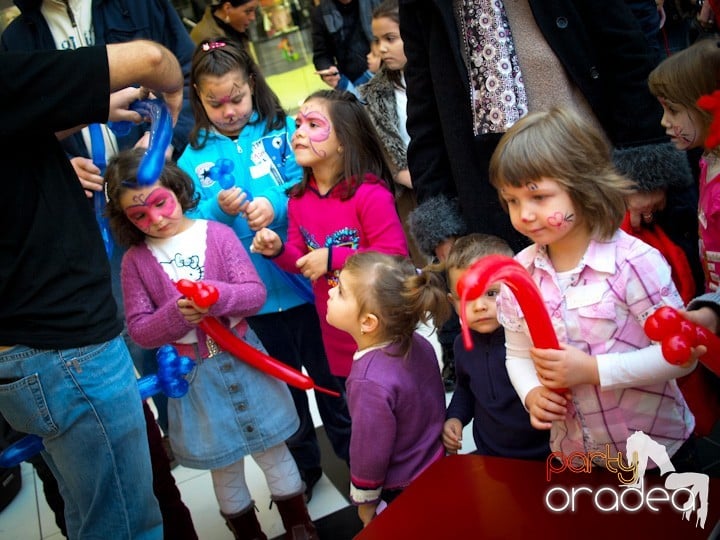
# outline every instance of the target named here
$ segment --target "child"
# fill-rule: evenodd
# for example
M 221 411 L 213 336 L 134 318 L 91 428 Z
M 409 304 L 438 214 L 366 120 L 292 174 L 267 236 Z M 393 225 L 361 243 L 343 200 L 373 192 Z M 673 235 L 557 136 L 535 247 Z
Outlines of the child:
M 697 101 L 702 95 L 709 95 L 718 89 L 718 74 L 720 70 L 720 50 L 715 39 L 703 39 L 666 59 L 650 73 L 648 81 L 650 90 L 658 99 L 663 109 L 662 123 L 676 148 L 693 154 L 703 152 L 699 160 L 699 199 L 692 209 L 698 217 L 695 230 L 699 233 L 699 253 L 695 243 L 695 255 L 699 255 L 701 270 L 698 281 L 705 292 L 717 291 L 720 280 L 720 271 L 718 264 L 720 253 L 720 162 L 720 148 L 705 148 L 705 141 L 709 134 L 713 116 L 698 106 Z M 702 364 L 689 376 L 678 381 L 696 418 L 696 434 L 702 436 L 709 435 L 720 416 L 720 395 L 717 390 L 720 380 Z M 696 258 L 689 254 L 688 259 L 692 264 Z M 691 239 L 697 240 L 695 231 Z
M 720 70 L 720 50 L 715 39 L 706 39 L 697 42 L 688 48 L 666 59 L 650 73 L 648 81 L 650 90 L 659 100 L 664 112 L 661 122 L 676 147 L 681 150 L 702 149 L 713 119 L 710 113 L 698 107 L 696 102 L 701 96 L 711 94 L 718 89 L 718 74 Z M 720 270 L 717 265 L 720 255 L 720 199 L 720 148 L 706 148 L 700 160 L 699 199 L 699 211 L 700 256 L 705 276 L 705 292 L 717 290 L 720 285 Z
M 290 146 L 290 138 L 295 129 L 294 120 L 285 114 L 278 98 L 269 87 L 257 65 L 246 51 L 230 41 L 205 41 L 196 48 L 191 69 L 191 101 L 196 122 L 188 145 L 177 165 L 189 174 L 200 197 L 199 204 L 187 214 L 192 217 L 215 220 L 231 227 L 248 251 L 256 230 L 267 226 L 285 240 L 287 233 L 287 189 L 300 181 L 303 175 Z M 246 319 L 271 356 L 299 370 L 303 367 L 316 384 L 342 393 L 342 389 L 330 371 L 322 342 L 320 324 L 315 308 L 308 298 L 310 283 L 302 279 L 297 283 L 270 261 L 258 254 L 251 254 L 250 258 L 267 290 L 267 299 L 258 312 Z M 322 475 L 319 444 L 305 391 L 292 387 L 290 391 L 301 422 L 299 431 L 287 442 L 306 485 L 306 495 L 310 500 L 314 485 Z M 350 419 L 344 397 L 335 397 L 322 393 L 314 393 L 324 428 L 337 456 L 345 462 L 349 459 Z M 233 166 L 228 185 L 210 173 L 221 159 L 230 160 Z
M 546 459 L 549 453 L 548 432 L 532 428 L 528 414 L 513 388 L 505 367 L 505 335 L 496 315 L 496 297 L 499 291 L 499 285 L 494 285 L 482 296 L 468 303 L 465 309 L 473 340 L 473 350 L 466 351 L 462 342 L 462 336 L 457 336 L 454 347 L 456 387 L 447 411 L 443 432 L 443 443 L 448 453 L 455 454 L 462 448 L 462 429 L 472 420 L 476 454 L 526 459 Z M 459 315 L 461 307 L 456 290 L 457 283 L 471 265 L 482 257 L 492 254 L 513 256 L 513 251 L 504 240 L 494 236 L 475 233 L 460 238 L 455 241 L 445 262 L 450 292 L 448 297 Z
M 340 274 L 338 286 L 331 290 L 327 304 L 327 321 L 334 327 L 349 334 L 357 347 L 347 385 L 348 402 L 352 419 L 351 454 L 351 501 L 358 506 L 358 514 L 365 526 L 370 522 L 381 499 L 389 503 L 431 464 L 442 457 L 444 452 L 440 439 L 445 410 L 444 391 L 433 347 L 415 329 L 420 321 L 427 322 L 429 312 L 435 320 L 442 322 L 450 311 L 444 294 L 442 277 L 432 272 L 417 272 L 410 259 L 373 252 L 364 252 L 350 256 Z
M 146 186 L 134 184 L 143 150 L 122 152 L 109 163 L 106 177 L 108 184 L 108 215 L 117 240 L 130 247 L 123 259 L 121 275 L 129 334 L 142 346 L 154 347 L 171 342 L 181 355 L 189 356 L 199 364 L 187 377 L 190 387 L 186 396 L 169 401 L 170 443 L 179 463 L 190 468 L 210 469 L 221 513 L 237 539 L 251 533 L 264 539 L 244 477 L 244 456 L 251 454 L 264 473 L 273 499 L 276 503 L 287 531 L 298 525 L 314 536 L 314 528 L 304 503 L 302 483 L 296 466 L 284 442 L 299 426 L 286 384 L 257 370 L 221 349 L 196 326 L 206 314 L 222 319 L 237 336 L 257 348 L 263 348 L 244 318 L 258 311 L 265 301 L 265 289 L 246 252 L 230 228 L 215 222 L 188 218 L 183 213 L 196 205 L 192 182 L 175 164 L 167 163 L 157 183 Z M 176 291 L 174 282 L 182 278 L 204 281 L 218 288 L 219 300 L 209 308 L 202 309 Z
M 325 319 L 329 289 L 337 284 L 337 275 L 348 257 L 357 251 L 372 250 L 392 254 L 407 255 L 407 246 L 403 230 L 395 208 L 391 187 L 386 181 L 390 174 L 381 144 L 363 107 L 354 96 L 345 92 L 321 90 L 309 96 L 298 113 L 292 144 L 297 162 L 304 167 L 303 181 L 291 190 L 288 208 L 289 224 L 287 242 L 275 231 L 265 227 L 256 233 L 251 249 L 271 258 L 284 270 L 301 273 L 312 281 L 316 308 L 320 317 L 323 339 L 331 370 L 334 375 L 344 379 L 349 374 L 356 345 L 347 334 L 328 325 Z
M 632 183 L 613 169 L 609 148 L 599 131 L 573 111 L 554 108 L 548 112 L 534 113 L 520 120 L 503 136 L 490 162 L 490 176 L 515 229 L 535 243 L 515 256 L 537 283 L 561 344 L 561 350 L 532 348 L 527 323 L 513 296 L 503 289 L 498 298 L 498 318 L 505 328 L 508 374 L 530 416 L 533 427 L 550 430 L 550 449 L 568 455 L 574 452 L 625 453 L 626 438 L 636 430 L 645 431 L 679 460 L 691 457 L 694 420 L 674 379 L 693 368 L 681 369 L 664 362 L 657 346 L 651 346 L 642 326 L 646 317 L 664 304 L 681 309 L 682 302 L 672 281 L 669 266 L 657 251 L 618 229 L 625 212 L 624 198 Z M 595 456 L 594 461 L 604 466 L 604 458 Z M 563 395 L 552 389 L 570 388 Z
M 403 70 L 407 61 L 404 52 L 399 26 L 399 9 L 397 0 L 385 0 L 373 10 L 372 28 L 374 39 L 373 43 L 382 57 L 382 66 L 379 72 L 366 84 L 359 88 L 360 94 L 390 160 L 393 171 L 393 179 L 396 184 L 396 197 L 398 212 L 404 225 L 408 239 L 407 218 L 416 205 L 407 163 L 407 149 L 410 139 L 405 127 L 407 102 L 406 90 Z M 410 240 L 409 248 L 415 264 L 421 267 L 427 264 L 427 259 L 416 246 L 414 242 Z

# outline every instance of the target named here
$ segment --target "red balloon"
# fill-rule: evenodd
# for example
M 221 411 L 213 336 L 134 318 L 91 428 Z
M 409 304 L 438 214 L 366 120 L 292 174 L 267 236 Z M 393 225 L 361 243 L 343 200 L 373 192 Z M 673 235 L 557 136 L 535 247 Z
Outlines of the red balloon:
M 690 358 L 691 348 L 701 345 L 707 347 L 707 353 L 698 359 L 716 375 L 720 376 L 720 338 L 704 327 L 684 318 L 677 310 L 668 306 L 663 306 L 650 315 L 646 321 L 644 327 L 647 336 L 653 341 L 660 342 L 663 355 L 668 362 L 678 365 L 686 363 Z
M 463 341 L 466 350 L 472 349 L 472 340 L 466 318 L 465 309 L 467 301 L 475 299 L 484 294 L 491 284 L 497 282 L 504 282 L 512 292 L 520 306 L 523 313 L 528 322 L 528 326 L 533 344 L 538 348 L 551 349 L 560 349 L 559 344 L 546 307 L 538 288 L 525 268 L 513 258 L 501 255 L 490 255 L 480 259 L 469 268 L 457 283 L 457 291 L 461 301 L 461 313 Z
M 316 385 L 311 378 L 249 345 L 233 333 L 214 317 L 206 316 L 201 321 L 199 325 L 207 335 L 211 337 L 219 347 L 261 371 L 303 390 L 313 389 L 339 398 L 339 393 Z M 214 286 L 200 282 L 195 282 L 185 279 L 176 281 L 176 287 L 180 293 L 193 300 L 197 306 L 202 308 L 209 307 L 219 299 L 219 293 Z
M 680 334 L 675 334 L 668 337 L 662 341 L 661 348 L 663 355 L 668 362 L 675 365 L 680 365 L 686 363 L 690 357 L 692 344 L 690 340 L 687 336 Z
M 505 283 L 514 295 L 527 321 L 532 343 L 538 348 L 559 350 L 560 348 L 555 331 L 540 292 L 532 277 L 522 265 L 511 257 L 500 255 L 490 255 L 480 259 L 471 266 L 459 280 L 457 286 L 457 291 L 461 301 L 461 313 L 463 342 L 466 350 L 472 349 L 472 341 L 465 311 L 467 301 L 475 299 L 484 294 L 492 283 L 501 282 Z M 568 390 L 564 388 L 552 389 L 558 393 L 563 394 Z

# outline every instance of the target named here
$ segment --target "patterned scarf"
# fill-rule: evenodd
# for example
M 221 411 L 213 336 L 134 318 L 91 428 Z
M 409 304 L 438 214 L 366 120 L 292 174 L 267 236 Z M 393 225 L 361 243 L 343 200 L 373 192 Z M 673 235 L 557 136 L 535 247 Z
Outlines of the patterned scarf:
M 474 134 L 503 133 L 528 111 L 528 102 L 510 28 L 502 0 L 461 0 L 460 22 L 465 49 L 470 81 L 471 106 Z

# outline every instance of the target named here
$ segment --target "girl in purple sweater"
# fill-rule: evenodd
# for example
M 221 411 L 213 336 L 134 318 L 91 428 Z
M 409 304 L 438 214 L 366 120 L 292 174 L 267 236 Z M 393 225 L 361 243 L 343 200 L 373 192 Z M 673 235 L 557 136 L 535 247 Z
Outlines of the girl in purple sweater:
M 186 467 L 210 470 L 221 513 L 236 538 L 266 538 L 260 528 L 244 474 L 244 456 L 250 455 L 264 472 L 271 496 L 278 508 L 287 532 L 299 528 L 308 535 L 302 538 L 318 538 L 304 503 L 304 488 L 296 465 L 284 441 L 296 431 L 299 423 L 287 385 L 222 351 L 197 325 L 207 315 L 218 318 L 230 327 L 237 336 L 256 348 L 265 350 L 244 319 L 260 310 L 266 298 L 266 291 L 245 249 L 232 229 L 218 222 L 189 218 L 183 213 L 198 204 L 191 178 L 174 164 L 166 163 L 158 181 L 151 185 L 137 185 L 135 178 L 144 150 L 138 149 L 119 153 L 108 165 L 106 175 L 109 201 L 107 207 L 115 239 L 130 247 L 122 259 L 121 276 L 128 332 L 140 346 L 154 348 L 166 343 L 172 343 L 181 355 L 190 357 L 198 364 L 186 378 L 190 384 L 187 395 L 168 402 L 170 444 L 178 462 Z M 217 288 L 220 299 L 209 308 L 201 308 L 176 290 L 175 282 L 181 279 L 200 280 Z
M 331 372 L 342 379 L 349 375 L 355 344 L 348 334 L 330 326 L 326 321 L 326 304 L 329 290 L 337 284 L 337 276 L 349 256 L 359 251 L 371 250 L 390 254 L 407 255 L 408 249 L 402 226 L 395 207 L 391 184 L 386 181 L 391 175 L 382 144 L 364 108 L 353 95 L 345 92 L 323 90 L 310 95 L 301 107 L 296 119 L 296 130 L 291 140 L 296 160 L 304 169 L 303 181 L 291 189 L 288 207 L 288 235 L 285 244 L 276 232 L 265 227 L 256 233 L 252 246 L 253 251 L 272 258 L 283 269 L 304 275 L 312 281 L 316 307 L 320 318 L 323 337 Z
M 445 395 L 437 357 L 431 344 L 414 330 L 420 321 L 427 323 L 430 318 L 441 324 L 450 314 L 450 306 L 445 295 L 443 279 L 437 272 L 417 271 L 410 259 L 365 251 L 349 258 L 339 276 L 339 285 L 331 290 L 327 306 L 327 322 L 339 330 L 347 333 L 357 346 L 346 387 L 352 421 L 350 451 L 351 501 L 358 506 L 358 513 L 365 526 L 372 519 L 381 500 L 389 503 L 430 465 L 444 455 L 441 436 L 445 415 Z

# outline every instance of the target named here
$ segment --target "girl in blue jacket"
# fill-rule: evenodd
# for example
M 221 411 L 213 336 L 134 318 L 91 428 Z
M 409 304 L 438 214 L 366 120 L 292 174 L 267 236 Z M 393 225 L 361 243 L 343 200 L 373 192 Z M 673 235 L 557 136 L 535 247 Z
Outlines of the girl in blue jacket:
M 277 96 L 268 85 L 258 67 L 249 54 L 226 38 L 200 42 L 192 60 L 190 98 L 196 125 L 189 135 L 190 143 L 177 163 L 193 180 L 201 201 L 191 215 L 222 222 L 232 227 L 248 252 L 256 231 L 264 227 L 272 228 L 284 239 L 287 235 L 287 190 L 301 180 L 303 172 L 296 162 L 290 143 L 296 121 L 286 115 Z M 329 370 L 309 283 L 295 275 L 286 274 L 267 258 L 251 253 L 252 260 L 267 289 L 267 300 L 257 315 L 247 319 L 271 356 L 299 370 L 303 366 L 315 383 L 341 393 L 339 398 L 319 393 L 315 397 L 325 430 L 337 456 L 346 461 L 349 453 L 350 419 L 342 387 Z M 305 494 L 309 501 L 313 486 L 322 476 L 319 447 L 305 391 L 290 387 L 301 424 L 297 433 L 287 441 L 306 485 Z

